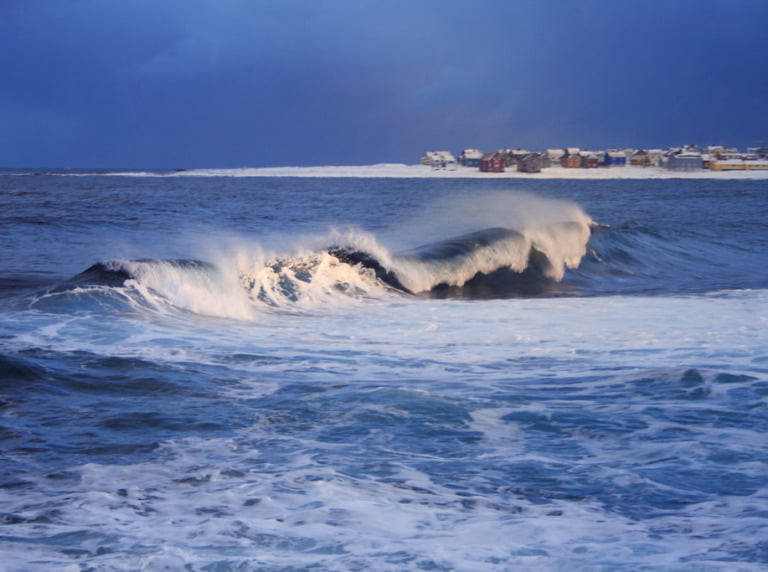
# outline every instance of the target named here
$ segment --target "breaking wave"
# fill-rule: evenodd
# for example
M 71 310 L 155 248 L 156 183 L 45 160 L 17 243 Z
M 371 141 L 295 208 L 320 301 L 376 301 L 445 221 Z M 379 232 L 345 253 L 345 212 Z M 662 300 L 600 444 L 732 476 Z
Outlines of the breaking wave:
M 468 297 L 511 297 L 546 291 L 547 287 L 561 281 L 567 268 L 576 268 L 585 253 L 590 233 L 589 225 L 573 221 L 569 221 L 538 228 L 517 230 L 503 227 L 495 227 L 476 231 L 418 247 L 399 253 L 385 253 L 379 256 L 366 250 L 348 246 L 334 246 L 328 252 L 342 262 L 355 265 L 373 272 L 377 279 L 394 289 L 411 294 Z
M 566 269 L 577 267 L 585 252 L 590 232 L 587 224 L 567 221 L 538 228 L 522 229 L 495 227 L 480 230 L 398 252 L 389 251 L 372 235 L 360 231 L 334 232 L 328 238 L 330 246 L 270 257 L 262 253 L 245 262 L 248 257 L 236 256 L 217 264 L 196 260 L 115 260 L 96 263 L 58 288 L 58 292 L 100 288 L 127 289 L 155 307 L 173 307 L 208 315 L 251 318 L 262 308 L 312 308 L 355 298 L 372 298 L 390 295 L 455 297 L 468 298 L 513 297 L 545 294 L 562 280 Z
M 730 282 L 728 272 L 706 272 L 707 257 L 712 257 L 712 244 L 695 237 L 671 239 L 651 230 L 634 227 L 615 228 L 596 224 L 575 203 L 515 194 L 517 209 L 510 211 L 507 203 L 484 199 L 482 209 L 472 209 L 472 197 L 436 208 L 421 220 L 406 221 L 393 232 L 370 233 L 358 229 L 332 230 L 324 235 L 283 241 L 270 252 L 263 243 L 221 248 L 212 253 L 212 262 L 190 259 L 141 259 L 100 261 L 45 295 L 49 296 L 112 296 L 134 305 L 173 312 L 182 311 L 227 318 L 254 319 L 266 311 L 312 311 L 358 300 L 396 296 L 474 299 L 583 295 L 722 289 L 744 282 L 740 275 Z M 724 255 L 717 255 L 717 261 L 730 258 Z

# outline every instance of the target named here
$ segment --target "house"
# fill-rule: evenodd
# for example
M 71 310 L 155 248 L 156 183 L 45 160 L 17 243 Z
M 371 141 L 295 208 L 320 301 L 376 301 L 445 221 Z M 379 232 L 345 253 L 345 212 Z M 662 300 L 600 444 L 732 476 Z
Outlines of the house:
M 703 160 L 701 152 L 682 150 L 670 154 L 666 159 L 665 165 L 667 169 L 682 171 L 688 171 L 702 169 L 703 167 Z
M 552 165 L 556 165 L 560 163 L 560 159 L 565 155 L 565 150 L 561 149 L 547 149 L 543 156 L 543 167 L 551 167 Z
M 515 166 L 517 162 L 512 149 L 499 149 L 498 152 L 502 157 L 504 161 L 505 167 Z
M 483 172 L 504 172 L 505 168 L 505 162 L 504 157 L 499 151 L 486 153 L 484 154 L 479 163 L 479 170 Z
M 517 162 L 517 158 L 513 149 L 506 148 L 504 149 L 498 149 L 499 154 L 504 158 L 505 167 L 511 167 L 516 166 Z
M 566 148 L 564 155 L 560 159 L 560 166 L 566 168 L 580 168 L 582 165 L 582 158 L 580 153 L 580 149 L 576 148 Z
M 704 152 L 711 156 L 716 156 L 716 155 L 724 150 L 724 147 L 719 145 L 708 145 L 704 150 Z
M 768 154 L 768 148 L 762 147 L 749 147 L 746 152 L 748 154 L 756 156 L 758 159 L 763 158 Z
M 543 164 L 543 155 L 539 153 L 528 153 L 518 159 L 517 170 L 520 172 L 533 173 L 537 173 L 541 172 Z
M 456 166 L 456 158 L 448 151 L 428 151 L 421 157 L 420 162 L 421 165 L 426 165 L 430 166 L 434 169 L 443 169 Z
M 649 161 L 651 166 L 657 167 L 661 166 L 664 160 L 665 154 L 663 150 L 659 149 L 649 149 L 647 150 Z M 701 150 L 696 150 L 699 152 Z
M 627 160 L 626 154 L 624 151 L 612 150 L 606 152 L 604 156 L 603 164 L 607 167 L 626 166 Z
M 584 168 L 598 168 L 601 163 L 600 157 L 597 153 L 591 152 L 581 152 L 581 166 Z
M 469 167 L 478 167 L 481 159 L 483 157 L 483 153 L 477 149 L 468 149 L 463 150 L 458 159 L 459 164 Z
M 650 156 L 647 151 L 643 150 L 635 150 L 631 155 L 629 160 L 630 165 L 635 166 L 639 166 L 646 167 L 651 165 Z
M 768 169 L 768 160 L 756 158 L 755 154 L 746 154 L 740 159 L 714 160 L 710 162 L 709 168 L 713 170 L 723 171 L 724 170 L 763 170 Z
M 738 150 L 733 148 L 725 148 L 721 147 L 713 153 L 714 157 L 719 160 L 732 160 L 740 158 L 740 154 Z

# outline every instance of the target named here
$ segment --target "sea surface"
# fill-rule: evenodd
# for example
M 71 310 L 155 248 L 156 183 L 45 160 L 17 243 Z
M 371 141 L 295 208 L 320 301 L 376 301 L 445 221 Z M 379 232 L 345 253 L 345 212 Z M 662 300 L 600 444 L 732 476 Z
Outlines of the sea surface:
M 249 177 L 181 173 L 39 172 L 5 170 L 0 179 L 0 570 L 263 570 L 610 571 L 767 570 L 768 558 L 768 180 L 550 180 Z

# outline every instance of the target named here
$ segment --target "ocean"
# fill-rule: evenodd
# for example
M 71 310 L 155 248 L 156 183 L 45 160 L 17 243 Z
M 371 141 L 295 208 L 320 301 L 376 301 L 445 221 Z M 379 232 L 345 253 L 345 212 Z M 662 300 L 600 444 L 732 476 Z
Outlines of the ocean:
M 768 180 L 704 179 L 619 180 L 305 177 L 242 177 L 219 172 L 0 172 L 0 570 L 262 570 L 611 571 L 766 570 L 768 560 Z

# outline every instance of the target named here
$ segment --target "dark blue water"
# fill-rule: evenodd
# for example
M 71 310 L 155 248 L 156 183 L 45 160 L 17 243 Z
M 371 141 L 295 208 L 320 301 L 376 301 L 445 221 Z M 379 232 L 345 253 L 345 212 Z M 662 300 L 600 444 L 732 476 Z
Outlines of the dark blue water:
M 383 570 L 761 570 L 768 562 L 768 309 L 768 180 L 508 180 L 213 177 L 0 173 L 0 439 L 0 544 L 8 569 Z M 435 261 L 436 243 L 499 225 L 511 229 L 512 242 L 460 243 L 460 255 Z M 341 245 L 369 255 L 409 285 L 408 293 L 393 287 L 370 267 L 337 259 L 327 248 Z M 517 256 L 534 267 L 537 251 L 561 274 L 517 269 L 480 272 L 467 287 L 457 274 Z M 584 215 L 593 221 L 586 236 L 560 231 Z M 408 267 L 412 252 L 430 253 L 429 266 Z

